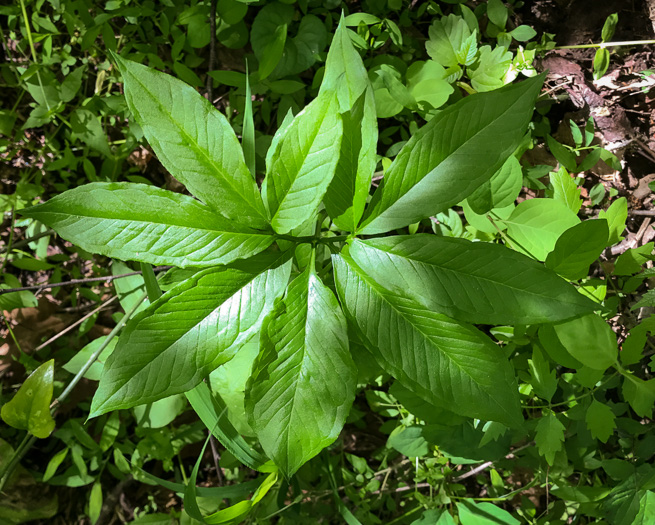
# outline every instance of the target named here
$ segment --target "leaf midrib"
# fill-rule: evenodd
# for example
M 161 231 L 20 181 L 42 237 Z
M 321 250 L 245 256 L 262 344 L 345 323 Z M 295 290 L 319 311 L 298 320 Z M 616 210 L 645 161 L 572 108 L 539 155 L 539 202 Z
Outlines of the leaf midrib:
M 165 107 L 160 101 L 146 86 L 139 78 L 130 71 L 130 75 L 142 88 L 146 92 L 172 124 L 178 129 L 181 134 L 188 142 L 190 146 L 195 152 L 200 153 L 206 162 L 221 178 L 233 191 L 241 199 L 242 203 L 255 212 L 257 216 L 266 221 L 267 219 L 246 197 L 239 190 L 235 184 L 236 180 L 228 176 L 221 166 L 212 159 L 204 149 L 200 147 L 196 140 L 188 134 L 184 128 L 173 118 L 171 113 L 167 111 Z
M 506 411 L 504 406 L 480 387 L 467 371 L 461 367 L 461 365 L 451 358 L 448 353 L 443 351 L 439 346 L 435 344 L 430 336 L 422 331 L 416 324 L 412 322 L 397 308 L 393 304 L 387 297 L 386 291 L 381 291 L 379 285 L 370 279 L 365 274 L 361 274 L 353 268 L 353 270 L 368 286 L 372 290 L 393 310 L 395 311 L 398 316 L 403 318 L 407 323 L 423 337 L 427 340 L 431 342 L 431 345 L 438 349 L 439 353 L 445 357 L 456 367 L 468 377 L 472 383 L 482 390 L 493 403 L 509 416 L 509 419 L 514 419 L 511 413 Z
M 198 322 L 188 329 L 179 337 L 174 339 L 172 343 L 168 345 L 144 366 L 144 367 L 113 391 L 110 397 L 108 397 L 106 403 L 97 408 L 100 408 L 113 399 L 119 391 L 136 378 L 142 376 L 144 372 L 152 369 L 152 367 L 159 369 L 156 363 L 169 353 L 174 346 L 190 332 L 196 328 L 226 302 L 242 291 L 247 286 L 253 282 L 258 277 L 268 271 L 275 262 L 272 262 L 270 266 L 258 274 L 254 275 L 246 281 L 233 293 L 226 298 Z M 216 270 L 215 268 L 210 268 L 201 275 L 196 275 L 196 286 L 198 280 Z M 241 311 L 240 309 L 237 315 L 240 315 Z M 146 378 L 151 374 L 147 373 Z M 114 385 L 118 383 L 116 381 Z
M 461 274 L 477 280 L 508 288 L 513 291 L 522 292 L 520 293 L 531 295 L 538 298 L 553 299 L 548 296 L 529 291 L 503 282 L 493 280 L 489 278 L 462 271 L 447 268 L 437 264 L 425 262 L 408 256 L 404 256 L 368 245 L 372 248 L 383 253 L 388 254 L 389 258 L 395 257 L 400 259 L 404 258 L 411 262 L 437 269 L 434 273 L 438 275 L 440 271 L 456 275 Z M 562 302 L 559 298 L 557 302 Z M 396 265 L 393 266 L 398 269 Z
M 483 128 L 479 130 L 463 143 L 445 157 L 435 166 L 431 170 L 427 172 L 410 187 L 407 191 L 403 193 L 390 203 L 385 203 L 385 207 L 382 208 L 383 202 L 387 199 L 384 199 L 384 188 L 382 191 L 383 193 L 380 202 L 381 211 L 376 215 L 360 229 L 363 230 L 382 216 L 387 210 L 391 209 L 394 205 L 398 204 L 423 180 L 436 170 L 448 158 L 456 154 L 462 148 L 466 146 L 490 126 L 501 119 L 517 105 L 529 91 L 525 91 L 521 96 L 517 98 L 511 106 L 506 109 L 495 119 Z M 394 162 L 390 168 L 388 173 L 389 179 L 397 170 L 391 171 L 396 163 Z M 410 152 L 409 150 L 407 156 L 409 161 L 410 154 L 416 149 L 415 145 Z M 399 166 L 398 170 L 403 169 Z M 419 139 L 417 139 L 417 145 Z
M 307 147 L 303 149 L 301 147 L 302 157 L 302 161 L 286 191 L 282 191 L 282 197 L 279 201 L 277 208 L 273 217 L 272 216 L 272 221 L 279 217 L 280 211 L 288 197 L 292 192 L 294 185 L 298 179 L 298 177 L 306 163 L 309 154 L 324 123 L 328 109 L 332 106 L 329 103 L 321 115 L 320 126 L 315 126 L 313 132 L 309 134 L 311 138 L 307 143 Z M 282 149 L 284 141 L 280 140 L 276 154 L 278 155 L 277 162 L 273 163 L 271 167 L 271 174 L 273 173 L 273 169 L 280 161 L 279 153 Z M 288 136 L 288 128 L 287 131 L 281 139 Z

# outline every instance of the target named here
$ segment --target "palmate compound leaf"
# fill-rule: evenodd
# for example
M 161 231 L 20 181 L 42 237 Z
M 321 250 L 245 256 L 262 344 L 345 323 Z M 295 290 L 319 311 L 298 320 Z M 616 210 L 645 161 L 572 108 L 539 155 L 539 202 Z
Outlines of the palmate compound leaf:
M 285 234 L 307 221 L 317 209 L 334 175 L 342 139 L 343 127 L 336 97 L 332 91 L 320 95 L 300 112 L 287 127 L 279 131 L 273 141 L 275 148 L 267 165 L 267 173 L 262 188 L 262 193 L 269 209 L 273 229 L 280 234 Z
M 249 257 L 266 249 L 274 240 L 273 236 L 239 226 L 217 214 L 214 210 L 191 197 L 146 185 L 130 183 L 98 183 L 89 184 L 67 191 L 40 205 L 22 210 L 21 215 L 34 218 L 51 227 L 65 239 L 88 251 L 123 260 L 131 260 L 154 264 L 172 264 L 179 267 L 205 267 L 228 263 L 237 259 Z
M 263 229 L 268 226 L 268 218 L 256 184 L 249 172 L 238 140 L 227 119 L 191 86 L 171 76 L 114 55 L 123 77 L 126 101 L 155 153 L 166 169 L 194 195 L 221 214 L 237 223 Z
M 287 254 L 276 253 L 263 254 L 227 267 L 217 267 L 201 271 L 171 290 L 130 321 L 121 336 L 115 350 L 106 363 L 98 389 L 93 399 L 90 418 L 106 412 L 152 402 L 174 394 L 190 390 L 213 370 L 233 357 L 243 343 L 258 331 L 264 318 L 272 308 L 275 299 L 282 294 L 289 279 L 291 263 Z
M 264 450 L 286 476 L 290 476 L 306 462 L 335 440 L 342 428 L 354 399 L 357 371 L 349 352 L 346 320 L 335 296 L 320 280 L 314 271 L 313 260 L 305 271 L 291 282 L 283 299 L 277 301 L 272 311 L 263 323 L 260 335 L 260 353 L 253 365 L 253 371 L 247 385 L 245 402 L 250 424 L 255 431 Z
M 411 236 L 397 236 L 353 241 L 349 253 L 358 266 L 377 282 L 392 291 L 406 294 L 427 307 L 461 321 L 485 324 L 528 324 L 559 321 L 591 312 L 599 306 L 577 292 L 575 288 L 539 263 L 501 245 L 428 235 L 419 234 Z
M 516 383 L 512 368 L 500 351 L 487 337 L 473 327 L 453 320 L 426 307 L 402 293 L 387 291 L 346 255 L 333 255 L 336 287 L 346 315 L 358 331 L 380 366 L 410 390 L 432 404 L 445 407 L 461 415 L 498 422 L 514 427 L 522 426 L 522 420 Z
M 535 101 L 545 78 L 541 75 L 491 92 L 469 96 L 441 112 L 420 129 L 404 146 L 390 167 L 372 199 L 359 232 L 365 234 L 381 233 L 408 225 L 441 212 L 463 200 L 497 171 L 519 144 L 530 121 Z

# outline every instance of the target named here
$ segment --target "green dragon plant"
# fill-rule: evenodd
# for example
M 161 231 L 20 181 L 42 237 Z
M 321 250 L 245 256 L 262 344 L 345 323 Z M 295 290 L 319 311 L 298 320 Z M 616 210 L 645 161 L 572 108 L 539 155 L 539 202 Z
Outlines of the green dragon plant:
M 118 259 L 176 266 L 180 282 L 128 322 L 105 366 L 91 409 L 91 417 L 184 393 L 199 412 L 209 389 L 202 379 L 234 357 L 245 344 L 258 336 L 259 348 L 246 389 L 244 410 L 264 452 L 287 478 L 338 437 L 354 399 L 359 375 L 351 353 L 364 352 L 405 387 L 429 403 L 464 416 L 521 428 L 523 421 L 514 371 L 502 349 L 473 324 L 525 324 L 563 321 L 600 308 L 542 264 L 503 245 L 430 235 L 392 235 L 395 231 L 455 206 L 490 180 L 523 140 L 543 81 L 543 75 L 490 92 L 469 96 L 437 114 L 406 142 L 368 202 L 372 176 L 376 168 L 377 126 L 374 99 L 367 73 L 342 20 L 329 51 L 324 79 L 317 98 L 292 119 L 289 115 L 275 135 L 266 157 L 266 175 L 260 191 L 237 138 L 225 117 L 190 86 L 170 76 L 116 56 L 130 109 L 160 161 L 196 198 L 142 184 L 97 182 L 76 188 L 21 213 L 53 228 L 63 237 L 86 250 Z M 243 443 L 243 462 L 261 470 L 266 459 L 222 426 L 212 430 L 228 447 Z

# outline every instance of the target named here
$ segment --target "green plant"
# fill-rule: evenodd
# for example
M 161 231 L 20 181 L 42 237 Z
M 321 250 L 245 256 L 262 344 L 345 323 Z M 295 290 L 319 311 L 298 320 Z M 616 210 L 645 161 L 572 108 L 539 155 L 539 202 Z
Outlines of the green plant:
M 34 78 L 64 80 L 83 64 L 81 89 L 40 127 L 20 132 L 32 97 L 10 63 L 0 65 L 6 81 L 15 79 L 16 112 L 0 112 L 0 125 L 14 135 L 0 144 L 10 160 L 19 142 L 45 133 L 45 146 L 26 145 L 48 153 L 47 173 L 34 168 L 15 177 L 16 193 L 1 197 L 6 211 L 18 210 L 44 197 L 75 188 L 11 221 L 5 239 L 0 305 L 7 310 L 45 305 L 43 290 L 6 290 L 46 279 L 60 310 L 89 309 L 84 321 L 54 343 L 49 332 L 36 348 L 12 331 L 23 312 L 6 313 L 0 327 L 16 345 L 13 380 L 3 382 L 0 440 L 0 473 L 6 497 L 0 506 L 0 522 L 60 517 L 65 506 L 95 522 L 109 495 L 131 480 L 153 485 L 134 505 L 135 522 L 360 523 L 518 523 L 647 523 L 654 504 L 652 410 L 655 402 L 651 279 L 652 242 L 613 258 L 628 218 L 627 200 L 592 190 L 592 204 L 611 203 L 608 209 L 593 209 L 581 197 L 582 170 L 598 155 L 591 122 L 571 126 L 573 142 L 549 146 L 561 166 L 530 165 L 540 157 L 528 153 L 550 133 L 549 120 L 536 114 L 524 134 L 540 79 L 505 87 L 524 66 L 529 77 L 533 52 L 551 47 L 550 36 L 522 45 L 534 34 L 511 14 L 521 2 L 437 3 L 366 2 L 343 20 L 323 68 L 328 37 L 340 7 L 312 0 L 294 4 L 217 1 L 216 39 L 236 51 L 223 67 L 241 69 L 247 61 L 251 73 L 216 70 L 203 47 L 211 37 L 212 2 L 109 2 L 80 13 L 78 1 L 25 2 L 39 65 L 22 63 Z M 121 162 L 144 133 L 172 174 L 182 178 L 201 200 L 156 188 L 181 188 L 154 162 L 122 170 L 61 123 L 79 109 L 91 112 L 101 125 L 116 161 Z M 17 45 L 11 56 L 31 55 L 20 4 L 0 8 L 10 18 L 5 34 Z M 271 418 L 259 417 L 270 405 L 287 415 L 289 392 L 327 408 Z M 209 96 L 208 74 L 225 120 L 187 85 L 125 59 L 169 71 Z M 87 421 L 91 394 L 78 381 L 103 381 L 93 408 L 108 411 Z M 285 208 L 284 192 L 297 194 L 302 181 L 312 185 L 296 210 Z M 143 91 L 146 86 L 187 105 L 171 119 L 174 108 Z M 190 117 L 194 109 L 220 133 L 203 135 Z M 118 411 L 99 406 L 118 378 Z M 511 118 L 485 126 L 482 119 L 504 107 Z M 282 374 L 299 362 L 311 365 L 312 375 Z M 38 218 L 50 221 L 78 247 L 59 239 Z M 288 472 L 331 441 L 290 476 L 280 475 L 273 459 Z M 312 449 L 275 444 L 293 437 Z M 146 263 L 171 260 L 177 268 L 152 268 Z M 184 171 L 203 163 L 202 150 L 213 152 L 191 177 Z M 450 47 L 459 58 L 452 66 L 443 65 Z M 301 320 L 313 330 L 292 339 Z M 377 121 L 381 109 L 397 111 L 392 119 Z M 338 359 L 340 370 L 310 357 Z M 200 447 L 210 433 L 223 445 Z M 82 249 L 141 262 L 127 264 Z M 227 143 L 214 151 L 202 136 Z M 112 67 L 105 47 L 121 53 Z M 542 116 L 549 102 L 544 94 L 537 105 Z M 62 486 L 79 488 L 70 502 Z M 33 503 L 26 493 L 53 495 Z M 479 134 L 457 147 L 465 131 Z M 255 54 L 243 56 L 250 37 Z M 210 175 L 228 166 L 228 177 Z M 457 29 L 471 33 L 460 43 Z
M 95 183 L 70 190 L 37 207 L 21 210 L 24 216 L 37 219 L 86 250 L 121 259 L 193 269 L 173 271 L 179 283 L 158 299 L 156 281 L 151 281 L 151 305 L 129 321 L 105 367 L 91 409 L 91 417 L 186 392 L 195 409 L 206 386 L 202 382 L 214 369 L 230 361 L 251 338 L 259 337 L 259 352 L 253 363 L 245 397 L 246 417 L 265 453 L 287 478 L 336 438 L 348 414 L 357 386 L 357 368 L 349 352 L 367 352 L 401 385 L 425 401 L 458 414 L 521 429 L 524 425 L 513 371 L 504 353 L 471 324 L 528 324 L 561 321 L 602 308 L 551 271 L 526 256 L 499 245 L 425 235 L 382 235 L 442 212 L 473 193 L 493 176 L 523 139 L 543 77 L 464 99 L 437 115 L 408 141 L 386 172 L 384 181 L 365 209 L 375 158 L 377 128 L 368 76 L 342 22 L 331 47 L 319 96 L 294 118 L 288 118 L 276 134 L 267 155 L 267 172 L 260 195 L 234 134 L 224 117 L 194 90 L 179 80 L 116 56 L 124 81 L 128 105 L 163 164 L 200 200 L 145 185 L 129 183 Z M 224 432 L 208 426 L 231 450 L 234 445 Z M 262 462 L 243 459 L 261 470 Z

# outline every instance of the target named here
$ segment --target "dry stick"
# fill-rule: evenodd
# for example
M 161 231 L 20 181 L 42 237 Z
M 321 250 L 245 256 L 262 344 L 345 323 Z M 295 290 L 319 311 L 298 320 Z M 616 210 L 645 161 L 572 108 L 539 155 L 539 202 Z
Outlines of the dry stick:
M 39 291 L 62 286 L 82 284 L 93 282 L 110 282 L 116 279 L 118 279 L 141 274 L 141 271 L 136 271 L 128 273 L 112 276 L 78 279 L 57 283 L 37 285 L 17 288 L 0 289 L 0 295 L 15 292 L 34 290 L 39 290 Z M 154 271 L 163 271 L 171 269 L 173 266 L 161 266 L 153 268 Z
M 106 307 L 118 298 L 118 296 L 114 296 L 105 302 L 95 309 L 84 316 L 74 323 L 52 337 L 45 342 L 35 348 L 33 352 L 37 352 L 48 345 L 67 333 L 82 323 L 87 319 Z
M 599 43 L 593 44 L 571 45 L 565 46 L 557 46 L 553 49 L 578 49 L 601 48 L 642 45 L 650 45 L 655 44 L 655 40 L 635 40 L 633 41 L 628 41 L 606 42 Z
M 634 136 L 633 141 L 637 143 L 640 146 L 642 155 L 646 157 L 650 160 L 654 162 L 655 162 L 655 152 L 646 144 L 641 140 L 638 137 Z
M 455 477 L 452 481 L 456 483 L 463 480 L 467 478 L 475 475 L 485 470 L 489 467 L 493 465 L 493 461 L 488 461 L 474 468 L 459 476 Z M 507 455 L 506 454 L 505 459 L 512 459 L 516 453 L 522 450 L 534 445 L 534 442 L 531 442 L 517 448 Z
M 209 58 L 208 71 L 212 71 L 215 65 L 216 49 L 216 22 L 217 0 L 211 0 L 210 9 L 210 45 Z M 206 86 L 208 100 L 213 104 L 213 79 L 208 73 L 207 77 Z

